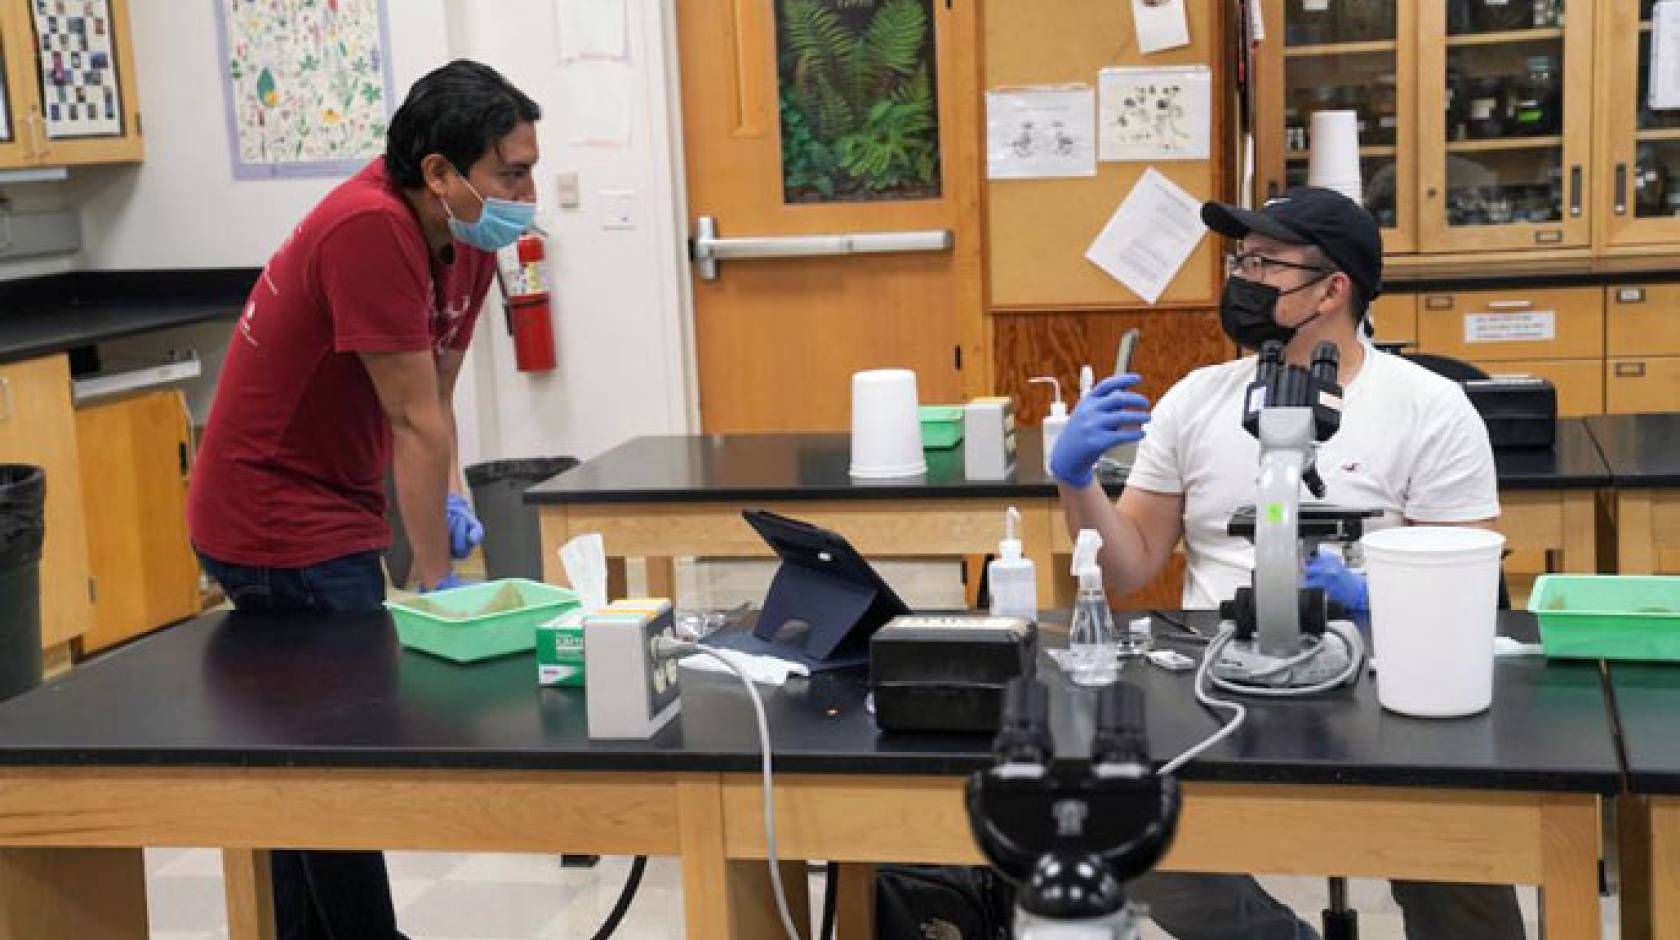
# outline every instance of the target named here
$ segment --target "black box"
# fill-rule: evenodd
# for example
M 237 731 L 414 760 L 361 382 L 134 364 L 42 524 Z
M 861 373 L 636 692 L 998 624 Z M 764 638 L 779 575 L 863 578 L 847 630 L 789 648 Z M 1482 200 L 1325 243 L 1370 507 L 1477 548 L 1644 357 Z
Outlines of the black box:
M 1518 448 L 1551 448 L 1555 440 L 1557 415 L 1556 388 L 1547 379 L 1525 376 L 1510 376 L 1467 381 L 1463 383 L 1467 395 L 1487 426 L 1491 444 L 1495 449 Z
M 874 696 L 876 724 L 883 731 L 957 732 L 996 733 L 1005 689 L 1012 678 L 1035 674 L 1037 626 L 1026 619 L 966 614 L 897 617 L 878 630 L 870 640 L 870 684 Z

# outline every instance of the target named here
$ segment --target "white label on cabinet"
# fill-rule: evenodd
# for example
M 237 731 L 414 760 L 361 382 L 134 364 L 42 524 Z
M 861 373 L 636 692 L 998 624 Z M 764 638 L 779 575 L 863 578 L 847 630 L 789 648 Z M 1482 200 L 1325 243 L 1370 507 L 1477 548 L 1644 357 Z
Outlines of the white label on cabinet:
M 1469 314 L 1464 317 L 1464 342 L 1468 344 L 1482 343 L 1549 341 L 1556 338 L 1556 312 L 1548 310 L 1517 313 L 1487 313 Z
M 1327 11 L 1329 6 L 1329 0 L 1303 0 L 1303 12 L 1318 13 Z

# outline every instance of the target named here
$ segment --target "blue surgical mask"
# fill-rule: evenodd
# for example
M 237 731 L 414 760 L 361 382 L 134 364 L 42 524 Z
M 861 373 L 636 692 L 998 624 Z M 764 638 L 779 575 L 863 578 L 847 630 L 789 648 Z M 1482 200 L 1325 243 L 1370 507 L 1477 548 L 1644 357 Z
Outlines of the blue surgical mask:
M 454 238 L 473 247 L 486 251 L 494 252 L 511 245 L 530 228 L 534 220 L 536 208 L 534 203 L 530 203 L 483 197 L 462 174 L 461 179 L 482 204 L 482 210 L 478 220 L 469 224 L 455 217 L 447 202 L 440 199 L 448 216 L 448 226 Z

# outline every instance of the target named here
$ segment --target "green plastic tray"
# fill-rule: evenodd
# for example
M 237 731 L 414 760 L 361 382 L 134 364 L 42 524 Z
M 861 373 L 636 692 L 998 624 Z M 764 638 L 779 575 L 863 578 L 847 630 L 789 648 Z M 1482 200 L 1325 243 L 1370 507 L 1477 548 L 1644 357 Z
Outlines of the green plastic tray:
M 1680 661 L 1680 577 L 1560 575 L 1542 575 L 1536 580 L 1527 608 L 1538 617 L 1544 652 L 1550 657 L 1658 661 Z
M 953 447 L 963 440 L 963 431 L 964 409 L 960 406 L 930 406 L 919 407 L 919 418 L 924 449 L 945 449 Z
M 518 609 L 456 620 L 413 607 L 414 600 L 385 602 L 392 615 L 401 645 L 457 662 L 466 663 L 536 649 L 536 626 L 579 604 L 576 594 L 571 590 L 525 579 L 507 579 L 468 585 L 427 595 L 422 599 L 445 609 L 464 613 L 484 609 L 505 585 L 513 585 L 524 602 Z

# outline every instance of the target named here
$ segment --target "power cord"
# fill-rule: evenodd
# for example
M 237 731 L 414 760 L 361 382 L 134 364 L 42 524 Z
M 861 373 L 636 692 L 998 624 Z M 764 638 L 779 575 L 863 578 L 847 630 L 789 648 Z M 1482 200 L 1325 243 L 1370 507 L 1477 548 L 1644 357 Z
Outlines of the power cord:
M 634 857 L 629 873 L 615 905 L 601 926 L 593 936 L 591 940 L 606 940 L 616 932 L 635 897 L 644 874 L 648 857 L 640 855 Z
M 788 906 L 779 868 L 772 787 L 773 779 L 770 739 L 766 714 L 761 698 L 754 684 L 736 663 L 712 649 L 695 643 L 660 636 L 655 642 L 652 654 L 658 659 L 678 659 L 693 655 L 705 655 L 722 664 L 739 679 L 748 692 L 754 709 L 761 750 L 763 787 L 763 802 L 768 866 L 779 914 L 789 940 L 802 940 Z

